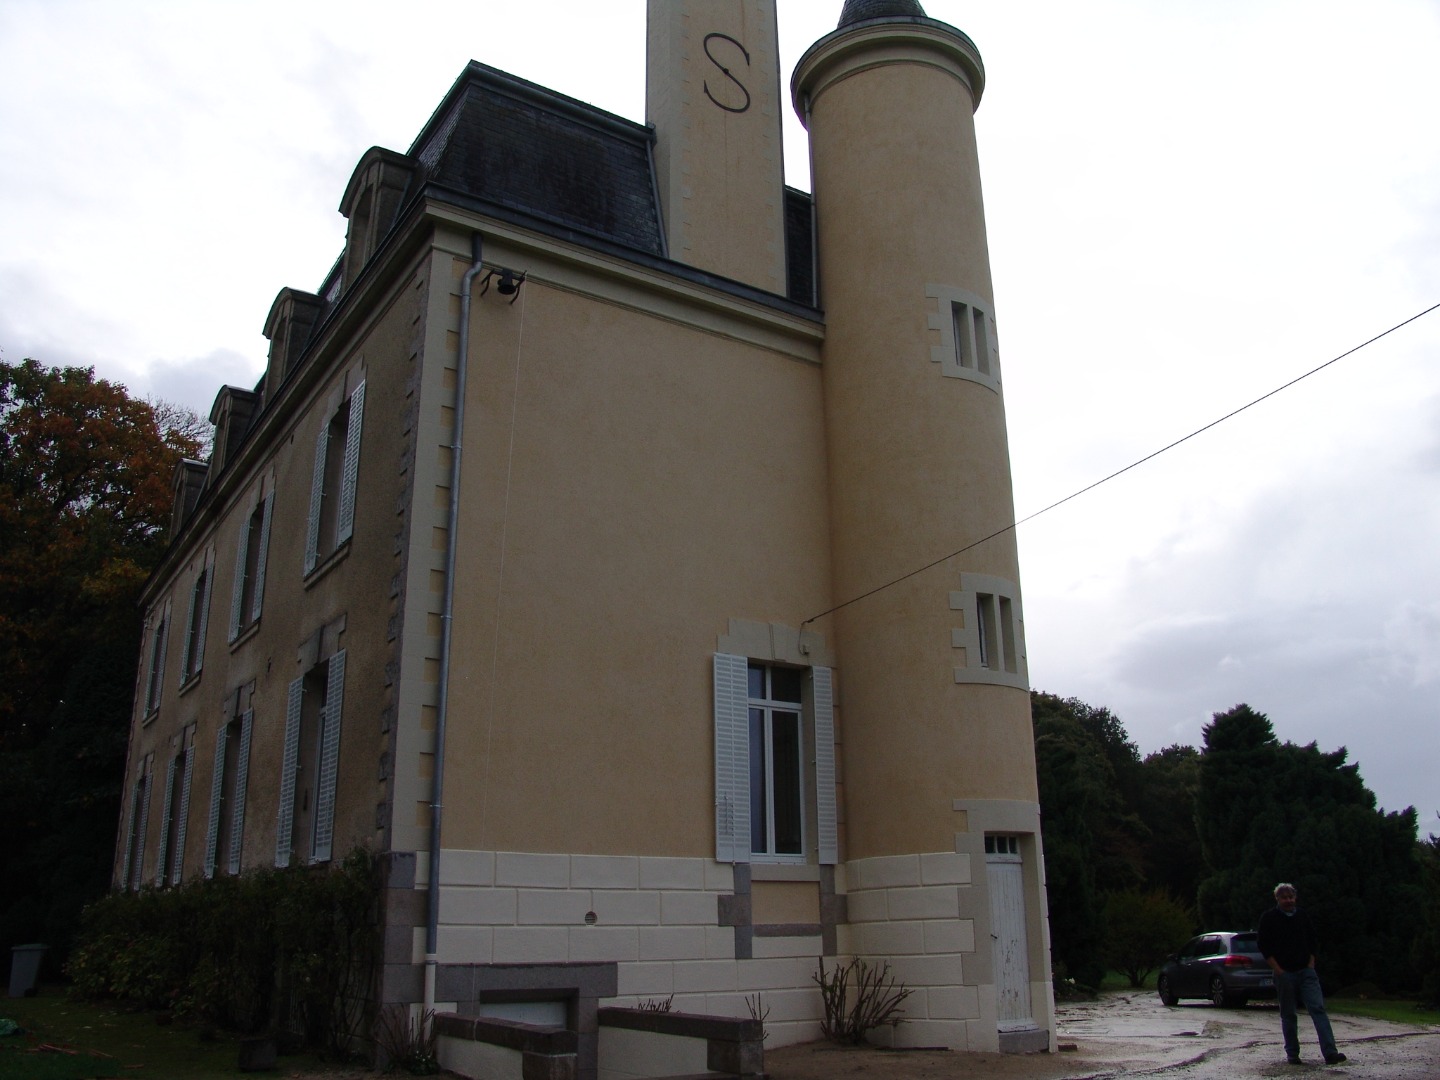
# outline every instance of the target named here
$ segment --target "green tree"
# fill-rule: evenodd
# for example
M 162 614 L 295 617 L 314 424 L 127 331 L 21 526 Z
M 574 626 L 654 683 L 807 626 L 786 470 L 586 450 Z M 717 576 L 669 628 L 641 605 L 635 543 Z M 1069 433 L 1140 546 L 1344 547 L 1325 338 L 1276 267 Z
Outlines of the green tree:
M 163 429 L 151 404 L 131 398 L 123 387 L 95 378 L 93 369 L 45 367 L 28 359 L 17 365 L 0 362 L 0 816 L 7 824 L 7 842 L 0 846 L 0 952 L 23 940 L 45 940 L 60 954 L 82 903 L 108 883 L 140 631 L 138 592 L 164 550 L 171 509 L 171 480 L 179 460 L 201 452 L 201 440 L 185 427 L 186 410 L 176 409 Z
M 1206 729 L 1197 796 L 1197 820 L 1207 874 L 1198 891 L 1200 917 L 1207 927 L 1234 929 L 1252 928 L 1279 880 L 1295 882 L 1303 904 L 1318 921 L 1324 955 L 1321 974 L 1334 987 L 1367 980 L 1388 989 L 1413 988 L 1418 982 L 1411 946 L 1419 932 L 1424 893 L 1417 856 L 1414 809 L 1388 814 L 1379 810 L 1344 748 L 1325 754 L 1313 743 L 1303 746 L 1279 742 L 1267 717 L 1244 704 L 1215 716 Z
M 1103 890 L 1138 887 L 1143 882 L 1140 853 L 1146 830 L 1124 801 L 1116 774 L 1116 762 L 1125 770 L 1139 766 L 1138 755 L 1114 715 L 1076 700 L 1034 691 L 1031 701 L 1044 844 L 1052 955 L 1065 974 L 1083 985 L 1097 986 L 1104 973 L 1105 930 Z
M 1417 845 L 1421 865 L 1423 892 L 1422 925 L 1412 945 L 1412 961 L 1419 977 L 1420 987 L 1425 1002 L 1433 1006 L 1440 1005 L 1440 836 L 1432 835 Z
M 1199 786 L 1200 753 L 1192 746 L 1173 745 L 1145 757 L 1141 766 L 1135 810 L 1150 831 L 1143 848 L 1144 879 L 1149 887 L 1162 890 L 1193 911 L 1204 866 L 1196 820 L 1196 800 Z
M 1126 975 L 1134 988 L 1141 987 L 1149 974 L 1158 968 L 1167 954 L 1175 951 L 1192 934 L 1192 918 L 1187 908 L 1160 890 L 1143 891 L 1132 889 L 1110 894 L 1105 903 L 1106 942 L 1105 955 L 1109 967 Z

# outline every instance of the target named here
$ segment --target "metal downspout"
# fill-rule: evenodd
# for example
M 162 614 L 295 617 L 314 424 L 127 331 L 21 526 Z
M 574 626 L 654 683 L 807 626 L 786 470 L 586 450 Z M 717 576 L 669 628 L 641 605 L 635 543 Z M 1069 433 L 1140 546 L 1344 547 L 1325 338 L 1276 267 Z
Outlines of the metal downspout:
M 434 1009 L 436 997 L 437 951 L 440 887 L 441 831 L 446 729 L 460 493 L 460 482 L 468 363 L 471 299 L 474 280 L 481 270 L 482 236 L 477 231 L 472 238 L 472 264 L 462 279 L 462 289 L 452 443 L 452 454 L 445 565 L 445 590 L 441 620 L 439 687 L 435 736 L 428 877 L 428 895 L 425 948 L 424 995 L 421 1018 Z

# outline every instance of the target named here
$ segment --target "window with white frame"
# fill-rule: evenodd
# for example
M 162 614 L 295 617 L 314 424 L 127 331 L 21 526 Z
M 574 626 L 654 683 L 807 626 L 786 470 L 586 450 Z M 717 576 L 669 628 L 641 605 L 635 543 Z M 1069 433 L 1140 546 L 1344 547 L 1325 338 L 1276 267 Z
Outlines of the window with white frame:
M 290 866 L 292 859 L 311 864 L 329 861 L 332 857 L 335 800 L 338 772 L 346 653 L 342 650 L 323 660 L 289 685 L 276 842 L 276 867 Z
M 748 665 L 748 694 L 751 854 L 800 857 L 804 855 L 803 760 L 801 670 L 792 668 L 773 666 L 751 661 Z
M 153 614 L 150 628 L 143 713 L 147 718 L 158 712 L 162 698 L 164 669 L 170 618 L 170 605 L 168 601 Z
M 229 638 L 233 642 L 246 630 L 258 622 L 261 616 L 274 495 L 272 491 L 257 501 L 240 532 L 237 548 Z
M 952 645 L 957 650 L 956 682 L 984 682 L 1010 685 L 1028 689 L 1028 676 L 1023 639 L 1023 626 L 1017 589 L 1013 582 L 989 575 L 963 573 L 961 577 L 962 589 L 951 593 L 950 606 L 960 624 L 952 629 Z
M 348 542 L 353 532 L 355 501 L 365 390 L 365 384 L 362 380 L 354 389 L 348 399 L 335 408 L 317 438 L 312 484 L 304 571 L 307 575 L 324 560 Z
M 832 677 L 827 667 L 798 668 L 718 652 L 715 656 L 715 704 L 717 859 L 728 862 L 769 861 L 835 863 L 838 854 L 834 759 Z
M 253 710 L 247 710 L 218 729 L 216 739 L 211 800 L 204 866 L 206 878 L 218 873 L 237 875 L 241 867 L 250 745 L 254 715 Z
M 178 885 L 181 880 L 187 829 L 194 756 L 194 725 L 189 725 L 180 733 L 178 753 L 169 762 L 162 808 L 164 815 L 157 858 L 156 886 Z
M 187 619 L 185 643 L 182 659 L 181 684 L 183 685 L 200 673 L 203 662 L 213 580 L 213 551 L 207 553 L 205 561 L 192 586 Z
M 986 855 L 1015 856 L 1020 856 L 1020 838 L 1016 835 L 986 833 L 984 842 Z

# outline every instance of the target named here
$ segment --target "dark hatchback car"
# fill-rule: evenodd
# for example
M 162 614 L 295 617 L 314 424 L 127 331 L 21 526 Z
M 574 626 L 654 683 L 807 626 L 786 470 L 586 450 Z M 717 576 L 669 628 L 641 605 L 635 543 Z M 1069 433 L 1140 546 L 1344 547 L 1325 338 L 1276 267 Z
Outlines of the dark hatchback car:
M 1173 1007 L 1180 999 L 1194 998 L 1207 999 L 1218 1007 L 1239 1007 L 1252 997 L 1275 997 L 1273 973 L 1258 948 L 1256 932 L 1247 932 L 1213 932 L 1200 935 L 1187 942 L 1178 953 L 1168 957 L 1158 976 L 1157 989 L 1163 1004 Z

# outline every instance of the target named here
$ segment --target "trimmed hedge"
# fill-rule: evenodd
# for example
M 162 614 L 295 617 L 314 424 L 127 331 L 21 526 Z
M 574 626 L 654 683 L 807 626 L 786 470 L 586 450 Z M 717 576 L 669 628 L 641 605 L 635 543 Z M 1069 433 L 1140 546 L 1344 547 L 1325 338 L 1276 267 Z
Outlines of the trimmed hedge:
M 378 917 L 380 882 L 375 859 L 357 848 L 338 867 L 257 869 L 242 875 L 195 881 L 173 888 L 114 893 L 86 907 L 67 970 L 77 994 L 90 999 L 113 999 L 136 1008 L 172 1011 L 179 1016 L 242 1033 L 272 1030 L 293 1032 L 315 1046 L 347 1054 L 368 1039 L 379 948 Z

